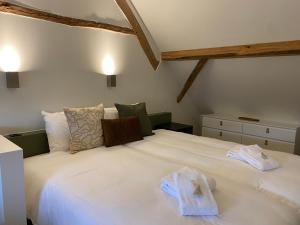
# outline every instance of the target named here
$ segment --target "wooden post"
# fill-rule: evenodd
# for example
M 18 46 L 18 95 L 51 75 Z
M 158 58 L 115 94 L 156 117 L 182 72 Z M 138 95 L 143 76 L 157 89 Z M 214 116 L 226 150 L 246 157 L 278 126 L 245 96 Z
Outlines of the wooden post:
M 177 102 L 180 103 L 182 99 L 183 99 L 187 92 L 191 87 L 193 83 L 198 76 L 201 71 L 207 62 L 209 60 L 205 58 L 200 60 L 199 61 L 189 77 L 186 82 L 182 90 L 177 99 Z

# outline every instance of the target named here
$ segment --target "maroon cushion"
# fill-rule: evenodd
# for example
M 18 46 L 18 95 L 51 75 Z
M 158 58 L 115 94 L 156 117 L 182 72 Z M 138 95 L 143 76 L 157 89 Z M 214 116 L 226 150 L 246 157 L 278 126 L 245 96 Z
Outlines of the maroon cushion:
M 108 147 L 125 144 L 131 142 L 142 140 L 143 138 L 138 117 L 128 117 L 130 118 L 115 119 L 111 120 L 107 119 L 101 119 L 104 137 L 104 143 L 106 147 Z

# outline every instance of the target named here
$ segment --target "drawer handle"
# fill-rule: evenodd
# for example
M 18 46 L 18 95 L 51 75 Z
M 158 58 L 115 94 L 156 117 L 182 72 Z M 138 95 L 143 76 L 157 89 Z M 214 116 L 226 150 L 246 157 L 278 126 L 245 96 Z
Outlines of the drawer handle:
M 221 132 L 219 134 L 221 138 L 223 136 L 223 132 Z
M 223 121 L 220 121 L 220 126 L 223 126 Z
M 266 131 L 267 134 L 271 133 L 270 132 L 270 128 L 267 128 Z
M 265 144 L 264 142 L 265 146 L 268 146 L 269 143 L 268 140 L 265 140 Z

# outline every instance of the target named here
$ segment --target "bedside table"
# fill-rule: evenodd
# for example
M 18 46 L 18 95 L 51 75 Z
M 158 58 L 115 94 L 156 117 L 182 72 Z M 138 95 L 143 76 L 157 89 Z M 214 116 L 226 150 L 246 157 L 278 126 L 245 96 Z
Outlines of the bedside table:
M 176 123 L 173 122 L 171 123 L 160 125 L 154 128 L 157 129 L 163 129 L 179 132 L 190 134 L 193 134 L 193 126 L 184 124 Z
M 0 208 L 0 224 L 7 224 L 26 225 L 26 212 L 24 184 L 24 171 L 23 150 L 18 146 L 11 142 L 0 134 L 0 158 L 1 172 L 0 177 L 1 181 L 0 200 L 1 207 Z

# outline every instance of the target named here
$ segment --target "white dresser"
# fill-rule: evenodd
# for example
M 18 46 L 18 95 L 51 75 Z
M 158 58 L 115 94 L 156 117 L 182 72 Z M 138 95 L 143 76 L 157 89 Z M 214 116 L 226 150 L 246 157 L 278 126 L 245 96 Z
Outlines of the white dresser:
M 243 144 L 248 145 L 257 144 L 261 146 L 262 148 L 267 149 L 291 153 L 296 154 L 300 154 L 300 150 L 299 131 L 299 125 L 282 124 L 282 123 L 262 121 L 258 122 L 251 122 L 243 120 L 240 120 L 236 117 L 214 114 L 208 115 L 201 115 L 202 123 L 202 135 L 206 137 L 210 137 L 220 139 L 225 141 L 229 141 Z

